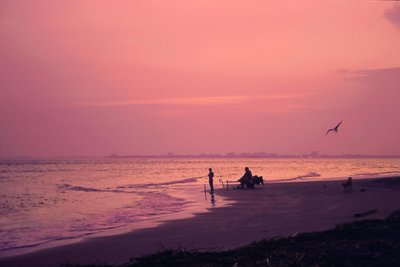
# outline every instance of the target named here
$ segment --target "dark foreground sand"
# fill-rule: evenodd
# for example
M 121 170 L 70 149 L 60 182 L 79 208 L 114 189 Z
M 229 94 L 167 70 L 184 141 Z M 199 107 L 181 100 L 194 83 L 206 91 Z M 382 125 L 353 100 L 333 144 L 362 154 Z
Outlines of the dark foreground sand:
M 24 255 L 0 259 L 0 266 L 58 266 L 66 261 L 84 264 L 97 262 L 118 263 L 126 262 L 133 257 L 155 252 L 164 248 L 180 248 L 210 250 L 222 250 L 242 246 L 261 239 L 292 235 L 297 232 L 305 232 L 327 230 L 338 224 L 356 220 L 354 214 L 374 209 L 379 211 L 360 219 L 383 219 L 396 210 L 400 209 L 400 177 L 389 178 L 354 180 L 353 192 L 343 192 L 340 181 L 266 184 L 263 189 L 255 190 L 218 190 L 216 198 L 223 196 L 237 201 L 234 205 L 220 208 L 213 209 L 207 213 L 198 214 L 193 218 L 169 221 L 155 228 L 144 229 L 125 234 L 115 236 L 91 238 L 79 243 L 39 251 Z

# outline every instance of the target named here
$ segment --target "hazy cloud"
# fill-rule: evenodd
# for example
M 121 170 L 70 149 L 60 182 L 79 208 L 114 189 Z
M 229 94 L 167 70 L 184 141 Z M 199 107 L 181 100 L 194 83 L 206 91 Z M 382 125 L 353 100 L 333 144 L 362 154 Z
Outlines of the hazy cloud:
M 297 98 L 303 95 L 282 95 L 260 96 L 253 96 L 237 95 L 235 96 L 214 96 L 200 97 L 178 98 L 162 98 L 140 99 L 130 99 L 111 101 L 82 102 L 76 103 L 77 105 L 84 106 L 120 106 L 143 105 L 190 105 L 201 106 L 214 105 L 233 104 L 237 104 L 250 102 L 260 100 L 277 100 L 282 99 Z
M 393 4 L 393 6 L 385 11 L 384 16 L 387 20 L 393 24 L 396 28 L 400 30 L 400 3 L 395 3 L 397 4 Z
M 397 89 L 397 86 L 400 82 L 400 67 L 396 67 L 394 68 L 370 69 L 366 70 L 362 70 L 354 72 L 349 73 L 346 79 L 354 81 L 360 82 L 371 85 L 380 85 L 381 89 L 387 88 L 391 88 L 393 87 Z
M 375 69 L 363 70 L 355 72 L 350 73 L 347 77 L 348 80 L 362 84 L 361 90 L 364 96 L 368 96 L 370 102 L 374 103 L 380 101 L 382 108 L 387 109 L 391 104 L 394 109 L 398 110 L 397 106 L 398 92 L 398 86 L 400 83 L 400 67 L 395 68 L 389 68 Z

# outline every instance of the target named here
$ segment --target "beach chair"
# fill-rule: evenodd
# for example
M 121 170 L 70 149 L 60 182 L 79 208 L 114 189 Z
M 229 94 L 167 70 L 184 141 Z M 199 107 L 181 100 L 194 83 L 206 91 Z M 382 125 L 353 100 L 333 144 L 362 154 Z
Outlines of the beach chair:
M 349 177 L 346 181 L 342 183 L 343 189 L 346 192 L 351 192 L 353 191 L 352 184 L 352 177 Z

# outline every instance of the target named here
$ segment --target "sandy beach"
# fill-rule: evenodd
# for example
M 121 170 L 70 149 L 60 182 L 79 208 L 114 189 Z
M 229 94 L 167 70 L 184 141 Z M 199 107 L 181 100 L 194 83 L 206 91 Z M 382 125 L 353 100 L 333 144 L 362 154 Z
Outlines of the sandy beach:
M 223 250 L 243 246 L 258 240 L 280 236 L 288 236 L 296 233 L 326 230 L 331 228 L 338 224 L 349 222 L 359 219 L 383 219 L 396 210 L 400 208 L 400 177 L 389 177 L 391 178 L 354 179 L 353 192 L 344 192 L 341 185 L 342 181 L 328 181 L 285 183 L 268 183 L 253 190 L 216 190 L 215 199 L 224 197 L 234 201 L 233 205 L 212 209 L 206 213 L 201 213 L 191 218 L 168 221 L 156 227 L 134 231 L 126 234 L 103 237 L 90 238 L 75 244 L 51 248 L 17 256 L 0 259 L 0 266 L 58 266 L 65 262 L 85 264 L 98 262 L 115 263 L 125 263 L 131 258 L 169 248 L 178 248 L 208 250 Z M 355 214 L 365 212 L 376 208 L 378 212 L 356 219 Z

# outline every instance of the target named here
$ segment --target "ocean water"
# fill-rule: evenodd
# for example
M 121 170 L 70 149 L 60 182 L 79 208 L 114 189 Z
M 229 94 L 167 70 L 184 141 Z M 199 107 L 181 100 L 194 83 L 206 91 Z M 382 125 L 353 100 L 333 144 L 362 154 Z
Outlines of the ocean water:
M 193 213 L 229 204 L 227 200 L 217 197 L 213 198 L 204 192 L 204 185 L 208 183 L 208 168 L 213 167 L 215 174 L 214 184 L 216 188 L 222 188 L 221 181 L 236 180 L 243 174 L 245 165 L 251 168 L 253 175 L 262 175 L 267 182 L 286 182 L 330 179 L 350 176 L 357 177 L 400 175 L 400 159 L 180 159 L 161 159 L 109 159 L 77 160 L 34 160 L 0 161 L 0 257 L 17 254 L 66 241 L 74 242 L 88 236 L 109 234 L 126 231 L 154 224 L 159 220 L 176 216 L 189 216 Z

